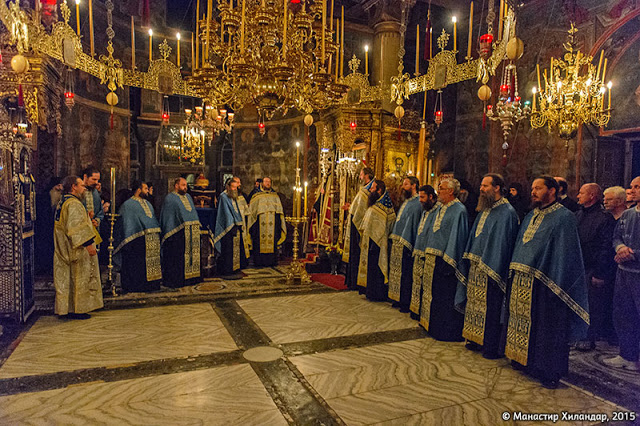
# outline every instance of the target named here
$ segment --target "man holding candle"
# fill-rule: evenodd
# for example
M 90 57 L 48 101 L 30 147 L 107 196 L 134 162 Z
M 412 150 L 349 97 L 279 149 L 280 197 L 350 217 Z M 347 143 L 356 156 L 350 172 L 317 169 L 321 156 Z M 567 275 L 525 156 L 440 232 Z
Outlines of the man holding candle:
M 175 288 L 194 284 L 200 281 L 200 222 L 192 198 L 187 192 L 187 180 L 179 176 L 174 182 L 174 191 L 167 195 L 163 204 L 160 216 L 160 221 L 162 232 L 162 274 L 164 278 L 163 282 L 165 286 Z
M 253 249 L 253 259 L 255 267 L 265 267 L 276 266 L 278 262 L 278 248 L 284 241 L 286 237 L 286 226 L 282 204 L 278 194 L 272 189 L 270 177 L 264 177 L 260 190 L 254 194 L 250 201 L 249 208 L 251 213 L 248 224 L 251 242 Z
M 247 256 L 245 252 L 245 247 L 243 231 L 244 227 L 244 222 L 239 202 L 245 198 L 238 194 L 239 180 L 235 178 L 229 178 L 226 183 L 225 189 L 220 196 L 218 202 L 217 216 L 214 239 L 214 245 L 216 250 L 220 255 L 217 264 L 219 274 L 225 276 L 236 278 L 241 278 L 240 269 L 246 267 L 247 261 Z
M 86 189 L 83 198 L 84 205 L 88 212 L 95 229 L 99 229 L 101 221 L 105 218 L 100 195 L 97 189 L 100 179 L 100 171 L 96 168 L 92 166 L 89 166 L 82 172 L 83 176 L 83 182 Z
M 368 199 L 368 206 L 361 224 L 361 253 L 358 274 L 357 285 L 363 288 L 363 292 L 370 301 L 386 301 L 388 292 L 388 246 L 389 236 L 395 222 L 396 216 L 392 201 L 385 184 L 382 180 L 373 180 Z
M 114 262 L 120 266 L 121 283 L 123 292 L 145 292 L 159 290 L 162 276 L 160 254 L 160 226 L 156 218 L 152 204 L 147 199 L 149 192 L 148 185 L 141 181 L 134 181 L 131 188 L 133 196 L 123 203 L 119 211 L 119 217 L 114 230 Z
M 345 284 L 349 289 L 354 290 L 357 288 L 357 277 L 360 259 L 360 226 L 364 217 L 367 207 L 367 203 L 374 176 L 373 169 L 366 167 L 360 171 L 360 182 L 364 185 L 358 192 L 351 203 L 343 205 L 343 209 L 350 211 L 346 223 L 344 249 L 342 261 L 348 264 L 346 273 Z
M 389 263 L 389 299 L 395 301 L 394 305 L 400 308 L 401 312 L 409 312 L 409 306 L 411 297 L 413 260 L 412 254 L 419 224 L 423 210 L 418 194 L 419 180 L 414 176 L 410 176 L 404 179 L 402 187 L 405 200 L 398 213 L 396 222 L 390 237 L 391 241 L 391 253 Z

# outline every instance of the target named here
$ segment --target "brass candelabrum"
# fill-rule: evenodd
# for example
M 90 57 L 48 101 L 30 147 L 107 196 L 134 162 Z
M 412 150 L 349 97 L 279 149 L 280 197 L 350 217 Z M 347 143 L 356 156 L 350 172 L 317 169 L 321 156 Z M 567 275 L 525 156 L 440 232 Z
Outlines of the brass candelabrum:
M 298 256 L 299 250 L 299 240 L 300 234 L 298 229 L 301 224 L 305 224 L 308 218 L 305 215 L 300 217 L 287 217 L 284 219 L 294 227 L 293 236 L 293 259 L 286 277 L 287 277 L 287 284 L 300 283 L 310 283 L 311 279 L 306 270 L 304 264 L 300 261 Z
M 110 285 L 112 296 L 118 296 L 116 289 L 115 281 L 113 279 L 113 256 L 114 248 L 113 244 L 114 238 L 113 236 L 114 232 L 114 226 L 116 221 L 120 214 L 112 213 L 108 213 L 110 225 L 110 231 L 108 251 L 109 255 L 108 262 L 108 284 Z

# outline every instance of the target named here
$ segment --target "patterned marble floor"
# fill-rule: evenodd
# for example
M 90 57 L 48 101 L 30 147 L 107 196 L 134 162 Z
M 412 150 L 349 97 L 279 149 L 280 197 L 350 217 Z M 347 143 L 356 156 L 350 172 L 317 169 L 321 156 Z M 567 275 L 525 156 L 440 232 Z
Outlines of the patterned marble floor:
M 276 343 L 286 343 L 353 335 L 418 327 L 417 323 L 385 303 L 375 303 L 367 301 L 364 297 L 354 292 L 338 292 L 336 293 L 305 295 L 239 300 L 238 304 L 265 333 Z
M 109 367 L 151 360 L 191 356 L 195 355 L 236 350 L 236 345 L 210 304 L 193 304 L 195 305 L 171 306 L 94 312 L 89 320 L 62 320 L 54 316 L 44 316 L 37 321 L 0 369 L 0 378 L 42 374 L 105 366 Z

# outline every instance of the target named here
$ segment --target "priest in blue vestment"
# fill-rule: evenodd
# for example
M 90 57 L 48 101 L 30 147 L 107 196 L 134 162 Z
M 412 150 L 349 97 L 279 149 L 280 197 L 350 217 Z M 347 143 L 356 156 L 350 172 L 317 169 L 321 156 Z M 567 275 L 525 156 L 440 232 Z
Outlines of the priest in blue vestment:
M 423 288 L 422 290 L 425 253 L 424 251 L 427 246 L 427 241 L 428 231 L 432 226 L 437 212 L 441 205 L 438 201 L 435 189 L 430 185 L 423 185 L 419 190 L 419 200 L 423 209 L 417 231 L 412 256 L 412 280 L 410 300 L 410 315 L 412 319 L 419 320 Z
M 154 291 L 159 289 L 162 276 L 160 252 L 161 245 L 160 240 L 161 229 L 154 212 L 153 206 L 146 199 L 149 190 L 147 184 L 141 181 L 135 181 L 132 185 L 133 196 L 123 203 L 119 210 L 119 217 L 114 228 L 114 263 L 120 266 L 120 272 L 121 286 L 124 293 Z
M 174 191 L 167 195 L 163 204 L 160 216 L 160 221 L 162 232 L 162 266 L 163 282 L 165 286 L 175 288 L 194 284 L 200 281 L 200 222 L 192 198 L 187 192 L 187 181 L 183 178 L 177 178 L 174 182 Z
M 541 176 L 533 181 L 531 198 L 536 208 L 525 217 L 518 234 L 510 266 L 511 278 L 507 292 L 509 313 L 505 353 L 516 369 L 526 368 L 529 373 L 541 380 L 543 387 L 556 388 L 561 377 L 568 372 L 569 342 L 581 340 L 586 336 L 589 320 L 587 297 L 588 293 L 576 219 L 573 213 L 557 202 L 558 184 L 551 176 Z
M 463 331 L 463 337 L 468 340 L 467 348 L 473 350 L 482 350 L 483 356 L 488 359 L 495 359 L 501 357 L 504 351 L 502 342 L 503 328 L 501 320 L 502 309 L 504 305 L 509 266 L 519 226 L 517 213 L 504 196 L 506 183 L 501 175 L 491 173 L 484 176 L 481 183 L 477 210 L 479 213 L 471 229 L 465 252 L 459 266 L 467 281 L 458 282 L 458 292 L 455 304 L 465 311 Z
M 403 192 L 405 200 L 398 212 L 395 224 L 390 237 L 391 241 L 391 252 L 389 260 L 389 289 L 388 296 L 394 303 L 394 307 L 399 307 L 401 312 L 408 312 L 411 298 L 413 263 L 413 249 L 423 210 L 418 194 L 419 180 L 412 175 L 403 180 Z
M 464 315 L 455 308 L 455 298 L 458 280 L 464 281 L 464 277 L 459 269 L 459 264 L 465 249 L 468 236 L 468 217 L 466 208 L 457 197 L 460 191 L 460 183 L 454 179 L 445 179 L 440 183 L 438 197 L 441 205 L 435 215 L 432 226 L 427 230 L 427 242 L 424 252 L 424 267 L 422 275 L 422 300 L 420 310 L 420 323 L 434 339 L 442 341 L 461 341 Z
M 349 213 L 346 221 L 345 232 L 344 249 L 342 257 L 342 261 L 347 264 L 345 282 L 348 289 L 353 290 L 357 288 L 358 273 L 360 258 L 360 244 L 361 236 L 359 230 L 367 208 L 367 203 L 374 176 L 372 169 L 366 167 L 361 170 L 359 177 L 361 182 L 364 186 L 359 190 L 350 204 L 345 204 L 344 209 L 348 209 Z
M 217 264 L 219 274 L 225 276 L 239 275 L 240 269 L 245 268 L 247 264 L 243 231 L 245 225 L 239 203 L 240 198 L 245 199 L 238 192 L 239 181 L 235 178 L 229 178 L 225 186 L 225 190 L 220 196 L 218 202 L 217 216 L 214 239 L 215 250 L 219 253 L 219 258 Z
M 369 300 L 376 301 L 386 301 L 388 293 L 388 246 L 389 236 L 395 221 L 396 216 L 390 196 L 383 181 L 374 179 L 368 200 L 369 206 L 362 221 L 360 230 L 361 236 L 361 252 L 357 284 Z

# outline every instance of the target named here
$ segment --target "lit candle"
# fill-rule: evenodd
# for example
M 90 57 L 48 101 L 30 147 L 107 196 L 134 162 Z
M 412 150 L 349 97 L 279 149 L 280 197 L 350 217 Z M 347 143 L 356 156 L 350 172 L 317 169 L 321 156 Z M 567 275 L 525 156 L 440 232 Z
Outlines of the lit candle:
M 474 3 L 473 0 L 470 4 L 469 28 L 468 37 L 468 44 L 467 59 L 471 61 L 472 55 L 472 46 L 473 42 L 472 38 L 473 26 L 473 17 L 474 7 Z
M 416 54 L 415 59 L 416 57 L 415 64 L 415 75 L 418 76 L 419 74 L 419 46 L 420 40 L 419 42 L 420 36 L 419 37 L 420 31 L 420 27 L 421 26 L 417 25 L 416 30 Z
M 540 69 L 539 64 L 536 64 L 537 78 L 538 84 L 538 88 L 542 88 L 541 84 L 540 73 Z
M 308 190 L 308 183 L 306 180 L 304 183 L 304 216 L 306 219 L 308 212 L 307 196 Z
M 536 110 L 536 98 L 537 90 L 535 86 L 532 90 L 533 95 L 532 104 L 532 111 L 535 112 Z
M 602 81 L 604 85 L 604 83 L 606 75 L 607 64 L 608 58 L 605 58 L 604 60 L 604 64 L 603 69 L 601 81 Z
M 210 30 L 212 15 L 212 6 L 213 0 L 208 0 L 207 11 L 207 15 L 206 38 L 206 48 L 203 52 L 204 58 L 208 61 L 209 50 L 210 42 Z M 243 32 L 244 30 L 244 24 L 243 26 Z
M 243 0 L 242 3 L 241 27 L 241 54 L 243 54 L 244 56 L 245 50 L 245 20 L 246 4 L 246 0 Z
M 89 0 L 89 19 L 90 43 L 90 47 L 91 57 L 95 56 L 94 37 L 93 15 L 92 0 Z
M 368 75 L 368 56 L 369 46 L 367 45 L 365 45 L 365 75 Z
M 116 171 L 115 167 L 111 167 L 110 169 L 111 187 L 111 194 L 112 200 L 115 200 L 116 177 Z M 112 203 L 111 213 L 115 213 L 115 203 Z
M 299 167 L 299 163 L 300 147 L 300 143 L 298 142 L 296 142 L 297 153 L 296 158 L 296 169 L 297 171 Z
M 80 1 L 82 0 L 77 0 L 75 1 L 76 5 L 76 17 L 77 31 L 77 35 L 80 36 L 80 13 L 79 9 Z M 36 0 L 36 4 L 37 3 L 39 2 Z
M 181 64 L 180 59 L 180 55 L 181 57 L 180 50 L 180 46 L 181 34 L 179 33 L 176 34 L 177 42 L 177 65 L 179 69 Z
M 504 5 L 504 0 L 500 0 L 499 18 L 498 35 L 498 40 L 502 40 L 503 25 Z
M 456 52 L 457 52 L 457 17 L 455 16 L 452 17 L 453 27 L 453 51 Z
M 610 80 L 607 85 L 608 91 L 608 110 L 611 110 L 611 93 L 612 83 Z
M 321 59 L 322 67 L 326 66 L 325 65 L 325 55 L 326 49 L 325 42 L 325 38 L 326 16 L 326 0 L 322 0 L 322 8 L 323 6 L 322 15 L 322 22 L 321 43 Z
M 135 61 L 135 55 L 136 51 L 135 40 L 135 33 L 134 18 L 135 17 L 131 16 L 131 46 L 132 50 L 131 57 L 131 62 L 132 70 L 136 70 Z
M 340 60 L 340 76 L 343 77 L 344 75 L 344 48 L 345 32 L 344 27 L 345 23 L 344 14 L 344 6 L 342 6 L 341 19 L 341 39 Z
M 152 41 L 153 31 L 151 28 L 148 30 L 149 38 L 149 61 L 151 64 L 152 60 Z
M 288 3 L 286 0 L 282 3 L 284 3 L 283 24 L 283 40 L 282 44 L 283 58 L 286 59 L 287 48 L 286 46 L 287 42 L 287 38 L 288 16 Z

